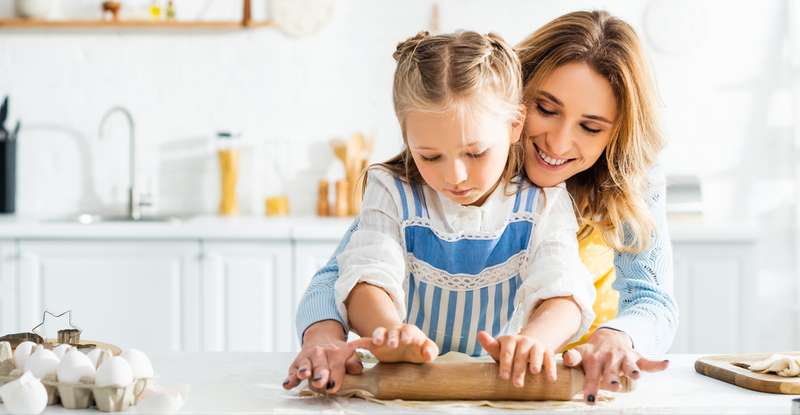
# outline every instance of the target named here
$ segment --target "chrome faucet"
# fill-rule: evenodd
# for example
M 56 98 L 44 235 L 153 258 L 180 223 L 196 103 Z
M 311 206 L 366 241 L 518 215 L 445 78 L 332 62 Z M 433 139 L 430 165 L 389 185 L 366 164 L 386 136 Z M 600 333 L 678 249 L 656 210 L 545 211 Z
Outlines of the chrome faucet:
M 150 204 L 141 202 L 137 185 L 136 174 L 136 151 L 135 124 L 132 116 L 129 110 L 121 106 L 114 106 L 105 113 L 100 123 L 98 135 L 101 140 L 104 136 L 104 128 L 107 121 L 113 114 L 118 112 L 125 116 L 128 123 L 129 131 L 129 182 L 128 195 L 127 218 L 130 220 L 137 220 L 141 219 L 141 207 Z

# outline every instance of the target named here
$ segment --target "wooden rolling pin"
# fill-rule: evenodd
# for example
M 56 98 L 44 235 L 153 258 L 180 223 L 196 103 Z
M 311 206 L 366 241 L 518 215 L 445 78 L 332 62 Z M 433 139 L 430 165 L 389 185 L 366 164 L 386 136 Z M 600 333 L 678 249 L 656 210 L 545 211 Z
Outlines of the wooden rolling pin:
M 434 362 L 427 364 L 397 363 L 380 363 L 358 375 L 346 375 L 341 389 L 337 394 L 347 394 L 355 389 L 370 392 L 375 398 L 385 400 L 397 399 L 412 400 L 526 400 L 533 401 L 554 400 L 567 401 L 583 390 L 584 375 L 582 370 L 565 367 L 559 362 L 557 368 L 557 382 L 548 383 L 543 373 L 536 375 L 526 372 L 525 385 L 518 388 L 509 380 L 500 379 L 498 375 L 499 365 L 493 362 L 454 362 L 438 363 Z M 633 387 L 628 378 L 623 376 L 620 380 L 620 392 L 629 392 Z

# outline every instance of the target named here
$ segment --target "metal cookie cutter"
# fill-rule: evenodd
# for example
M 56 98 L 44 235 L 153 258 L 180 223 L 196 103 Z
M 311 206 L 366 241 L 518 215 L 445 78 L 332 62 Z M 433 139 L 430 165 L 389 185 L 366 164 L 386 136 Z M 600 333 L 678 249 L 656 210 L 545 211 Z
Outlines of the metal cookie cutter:
M 69 328 L 58 330 L 57 335 L 57 343 L 62 344 L 67 344 L 76 345 L 80 343 L 81 330 L 72 323 L 71 314 L 71 310 L 68 310 L 57 315 L 45 310 L 42 315 L 42 319 L 40 323 L 31 330 L 32 333 L 37 334 L 37 329 L 43 329 L 48 315 L 54 318 L 59 318 L 67 314 Z M 43 338 L 45 338 L 43 333 L 39 335 Z

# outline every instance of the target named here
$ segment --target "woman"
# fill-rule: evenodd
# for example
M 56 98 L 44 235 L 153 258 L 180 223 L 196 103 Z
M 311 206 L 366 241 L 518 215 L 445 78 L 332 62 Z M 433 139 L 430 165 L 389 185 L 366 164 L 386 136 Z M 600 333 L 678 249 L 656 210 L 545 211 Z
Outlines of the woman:
M 653 164 L 663 144 L 656 123 L 652 86 L 637 36 L 628 24 L 603 12 L 574 12 L 555 19 L 521 42 L 516 49 L 521 61 L 527 114 L 523 136 L 526 174 L 532 182 L 543 187 L 565 182 L 575 202 L 581 230 L 578 234 L 582 259 L 594 276 L 597 298 L 594 306 L 597 317 L 588 335 L 563 354 L 566 366 L 582 366 L 585 373 L 584 397 L 588 403 L 594 402 L 598 388 L 617 390 L 621 373 L 636 380 L 641 371 L 663 371 L 669 362 L 649 360 L 645 356 L 663 353 L 670 347 L 678 324 L 678 312 L 672 294 L 672 254 L 666 222 L 664 177 Z M 331 261 L 315 275 L 299 307 L 297 325 L 304 346 L 290 368 L 284 387 L 289 388 L 308 378 L 313 386 L 336 393 L 345 372 L 359 374 L 361 367 L 353 352 L 365 342 L 346 343 L 347 324 L 336 312 L 333 287 L 338 274 L 336 255 L 345 247 L 356 222 L 344 238 Z

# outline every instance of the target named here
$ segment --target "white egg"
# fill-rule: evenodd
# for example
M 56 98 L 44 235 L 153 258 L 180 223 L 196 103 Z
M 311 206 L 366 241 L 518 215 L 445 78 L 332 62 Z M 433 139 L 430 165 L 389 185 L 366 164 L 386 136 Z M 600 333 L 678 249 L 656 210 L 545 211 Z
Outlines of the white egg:
M 59 382 L 70 383 L 80 383 L 82 378 L 89 378 L 93 383 L 95 376 L 96 370 L 91 361 L 85 354 L 78 350 L 73 348 L 72 350 L 68 351 L 60 363 L 57 369 L 57 378 Z
M 132 369 L 129 363 L 121 357 L 117 356 L 110 357 L 112 358 L 105 359 L 98 369 L 96 374 L 95 381 L 96 386 L 102 387 L 105 386 L 126 386 L 133 383 L 133 378 Z
M 104 360 L 112 356 L 111 352 L 105 349 L 101 348 L 95 348 L 88 353 L 87 356 L 90 360 L 95 368 L 98 368 L 102 364 Z
M 188 392 L 188 386 L 174 389 L 169 389 L 157 386 L 149 386 L 143 393 L 142 399 L 136 406 L 138 413 L 145 414 L 172 414 L 178 412 L 185 402 Z
M 36 350 L 25 362 L 24 370 L 29 371 L 37 378 L 42 379 L 50 375 L 55 375 L 58 366 L 60 361 L 56 355 L 51 351 L 39 345 Z
M 52 349 L 52 350 L 60 360 L 62 359 L 67 352 L 71 349 L 72 349 L 72 346 L 67 344 L 59 344 L 59 345 Z
M 36 343 L 29 341 L 24 341 L 17 346 L 14 353 L 14 359 L 16 367 L 20 369 L 24 369 L 25 362 L 32 353 L 37 345 Z
M 13 353 L 9 342 L 5 341 L 1 341 L 3 342 L 0 342 L 0 364 L 9 360 L 13 361 Z
M 38 414 L 43 412 L 47 405 L 48 399 L 47 391 L 41 381 L 34 376 L 31 372 L 26 371 L 21 377 L 0 387 L 0 398 L 3 402 L 6 410 L 12 414 Z
M 131 366 L 134 378 L 152 378 L 154 374 L 153 368 L 150 360 L 144 353 L 136 349 L 126 349 L 121 355 Z

